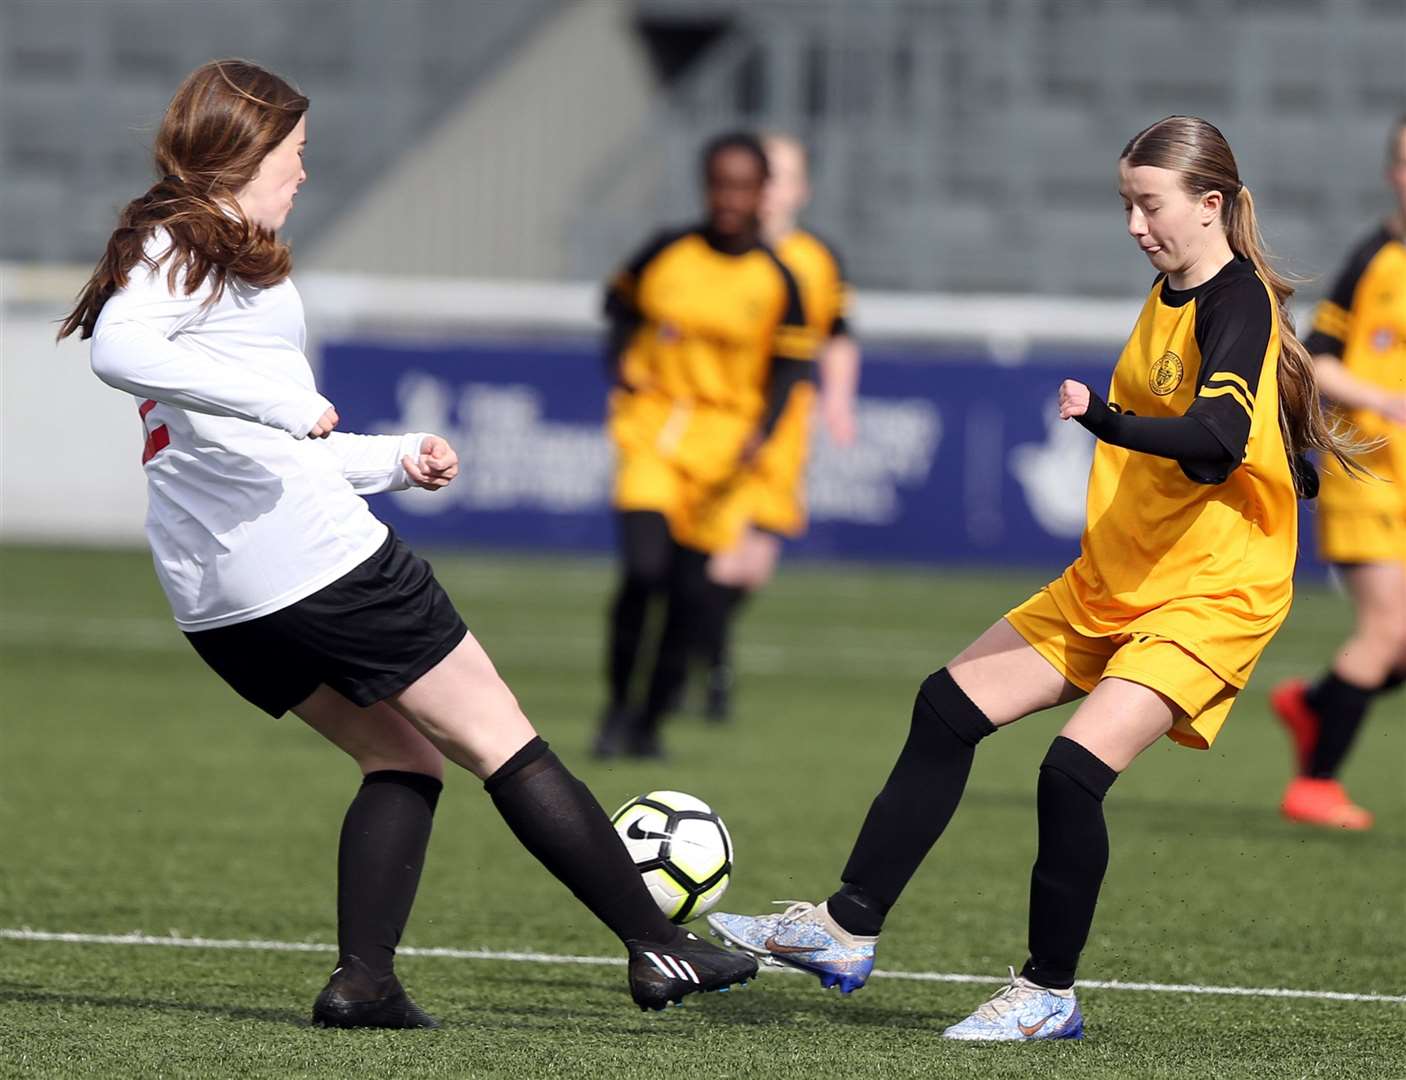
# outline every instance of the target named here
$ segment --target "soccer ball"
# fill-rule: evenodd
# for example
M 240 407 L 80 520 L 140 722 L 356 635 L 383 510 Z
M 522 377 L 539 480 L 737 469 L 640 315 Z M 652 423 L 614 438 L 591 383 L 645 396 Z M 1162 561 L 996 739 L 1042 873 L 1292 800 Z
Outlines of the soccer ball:
M 612 821 L 659 909 L 676 924 L 701 916 L 716 905 L 728 887 L 732 866 L 732 842 L 722 819 L 706 803 L 690 795 L 674 791 L 654 791 L 627 801 L 612 817 Z

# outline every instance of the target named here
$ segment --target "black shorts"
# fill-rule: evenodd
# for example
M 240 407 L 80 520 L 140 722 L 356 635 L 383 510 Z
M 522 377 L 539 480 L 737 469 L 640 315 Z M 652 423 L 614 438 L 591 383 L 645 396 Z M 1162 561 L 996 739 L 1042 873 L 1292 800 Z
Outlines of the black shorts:
M 290 606 L 246 622 L 185 634 L 200 656 L 242 697 L 277 718 L 326 684 L 359 706 L 368 706 L 408 687 L 447 656 L 467 634 L 467 629 L 430 567 L 391 532 L 376 553 L 333 583 Z

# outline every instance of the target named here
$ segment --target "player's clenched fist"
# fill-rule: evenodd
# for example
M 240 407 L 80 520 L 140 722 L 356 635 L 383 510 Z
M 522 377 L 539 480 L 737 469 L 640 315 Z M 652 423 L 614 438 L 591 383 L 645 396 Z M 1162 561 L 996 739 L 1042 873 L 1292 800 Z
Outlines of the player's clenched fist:
M 1090 401 L 1090 391 L 1087 385 L 1073 379 L 1066 379 L 1061 384 L 1059 391 L 1059 414 L 1061 419 L 1065 420 L 1084 415 L 1088 408 Z
M 339 421 L 339 417 L 334 407 L 329 407 L 322 415 L 310 430 L 308 434 L 308 438 L 325 438 L 335 429 Z
M 429 435 L 422 441 L 419 462 L 407 455 L 402 460 L 402 465 L 407 475 L 415 485 L 427 490 L 437 490 L 446 486 L 453 480 L 459 471 L 457 454 L 445 439 L 436 435 Z

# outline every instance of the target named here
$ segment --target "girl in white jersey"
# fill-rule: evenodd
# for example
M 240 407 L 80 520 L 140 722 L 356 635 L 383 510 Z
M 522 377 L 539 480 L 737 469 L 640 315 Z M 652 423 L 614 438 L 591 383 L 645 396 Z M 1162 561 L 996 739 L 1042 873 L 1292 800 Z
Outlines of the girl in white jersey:
M 660 914 L 599 804 L 539 738 L 425 563 L 374 517 L 361 495 L 417 485 L 434 491 L 455 479 L 458 458 L 444 438 L 426 433 L 369 436 L 337 433 L 338 412 L 317 390 L 306 355 L 302 304 L 289 276 L 292 256 L 277 236 L 302 182 L 307 99 L 282 79 L 246 61 L 224 60 L 201 66 L 182 83 L 164 115 L 154 148 L 159 182 L 126 207 L 97 268 L 59 333 L 92 337 L 92 368 L 102 380 L 133 395 L 146 433 L 141 457 L 150 489 L 147 528 L 157 572 L 178 623 L 202 658 L 240 694 L 275 717 L 290 710 L 357 761 L 364 778 L 344 820 L 338 855 L 338 965 L 314 1006 L 314 1022 L 331 1026 L 430 1027 L 436 1023 L 407 997 L 394 974 L 394 954 L 414 901 L 446 758 L 482 779 L 497 808 L 520 841 L 623 941 L 628 951 L 630 992 L 642 1008 L 659 1008 L 692 992 L 722 988 L 753 976 L 756 962 L 730 955 L 677 928 Z

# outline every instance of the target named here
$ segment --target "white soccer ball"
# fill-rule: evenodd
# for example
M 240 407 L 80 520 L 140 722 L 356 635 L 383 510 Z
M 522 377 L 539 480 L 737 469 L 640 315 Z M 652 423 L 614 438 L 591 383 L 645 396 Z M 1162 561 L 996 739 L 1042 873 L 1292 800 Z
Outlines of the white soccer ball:
M 676 924 L 700 917 L 715 906 L 728 888 L 732 867 L 732 843 L 725 824 L 709 805 L 691 795 L 674 791 L 654 791 L 627 801 L 611 819 L 659 909 Z

